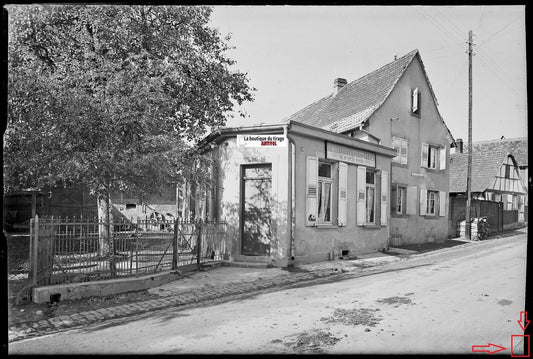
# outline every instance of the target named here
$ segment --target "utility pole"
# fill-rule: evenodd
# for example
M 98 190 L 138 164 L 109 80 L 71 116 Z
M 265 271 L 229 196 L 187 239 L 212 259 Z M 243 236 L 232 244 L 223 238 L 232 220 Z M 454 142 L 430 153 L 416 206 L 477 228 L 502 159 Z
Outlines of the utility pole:
M 468 121 L 468 155 L 467 178 L 467 197 L 466 202 L 465 225 L 465 235 L 467 239 L 471 239 L 471 220 L 470 216 L 471 202 L 471 186 L 472 164 L 472 63 L 473 49 L 472 51 L 473 43 L 473 34 L 471 30 L 469 32 L 468 49 L 469 69 L 468 67 L 469 75 L 469 98 Z

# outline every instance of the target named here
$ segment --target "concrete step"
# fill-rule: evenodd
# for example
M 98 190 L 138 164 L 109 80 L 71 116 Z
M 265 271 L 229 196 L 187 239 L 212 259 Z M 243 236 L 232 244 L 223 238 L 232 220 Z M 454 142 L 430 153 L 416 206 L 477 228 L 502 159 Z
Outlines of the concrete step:
M 269 268 L 268 263 L 256 262 L 248 262 L 228 261 L 223 261 L 223 265 L 226 266 L 234 267 L 249 268 Z

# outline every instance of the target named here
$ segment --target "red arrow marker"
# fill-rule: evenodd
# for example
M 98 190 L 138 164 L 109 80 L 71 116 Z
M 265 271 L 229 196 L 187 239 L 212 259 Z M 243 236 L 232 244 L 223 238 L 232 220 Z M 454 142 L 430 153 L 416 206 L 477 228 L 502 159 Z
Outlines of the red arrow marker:
M 485 352 L 491 354 L 492 354 L 505 350 L 506 348 L 501 346 L 490 343 L 489 344 L 484 346 L 480 345 L 476 346 L 472 346 L 472 352 Z
M 525 331 L 527 327 L 530 322 L 531 321 L 527 320 L 527 313 L 526 311 L 522 311 L 521 313 L 520 311 L 520 319 L 518 322 L 518 323 L 523 331 Z M 523 323 L 525 324 L 522 324 Z

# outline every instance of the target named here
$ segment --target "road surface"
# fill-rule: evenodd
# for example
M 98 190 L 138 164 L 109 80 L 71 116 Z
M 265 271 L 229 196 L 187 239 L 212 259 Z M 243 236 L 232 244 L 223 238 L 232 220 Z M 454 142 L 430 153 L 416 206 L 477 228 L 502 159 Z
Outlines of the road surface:
M 122 319 L 12 343 L 9 347 L 10 354 L 156 354 L 215 353 L 237 354 L 248 353 L 356 353 L 397 354 L 424 353 L 437 354 L 472 353 L 472 346 L 486 346 L 490 343 L 506 348 L 498 354 L 511 354 L 511 335 L 524 334 L 517 322 L 525 306 L 526 257 L 527 237 L 523 235 L 496 239 L 471 246 L 455 248 L 384 266 L 382 273 L 323 284 L 259 294 L 250 298 L 236 300 L 214 306 L 206 306 L 185 310 L 171 308 L 128 319 Z M 522 353 L 522 341 L 514 340 L 513 355 Z

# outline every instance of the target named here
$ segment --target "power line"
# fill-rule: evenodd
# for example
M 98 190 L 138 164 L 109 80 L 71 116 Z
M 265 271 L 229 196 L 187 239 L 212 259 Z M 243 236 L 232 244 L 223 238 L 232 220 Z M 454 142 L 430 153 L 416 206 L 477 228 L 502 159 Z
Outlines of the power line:
M 432 16 L 428 13 L 424 11 L 423 12 L 423 7 L 419 9 L 415 7 L 416 10 L 427 20 L 449 38 L 453 40 L 454 43 L 458 42 L 462 43 L 464 41 L 463 39 L 459 39 L 456 35 L 452 33 L 444 26 L 440 23 Z
M 498 34 L 500 33 L 507 28 L 515 23 L 519 21 L 519 19 L 515 19 L 491 35 L 487 37 L 484 41 L 477 45 L 481 46 L 490 40 Z

